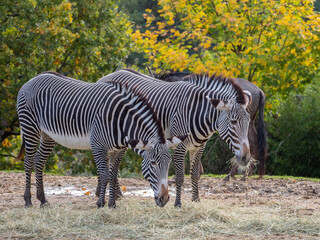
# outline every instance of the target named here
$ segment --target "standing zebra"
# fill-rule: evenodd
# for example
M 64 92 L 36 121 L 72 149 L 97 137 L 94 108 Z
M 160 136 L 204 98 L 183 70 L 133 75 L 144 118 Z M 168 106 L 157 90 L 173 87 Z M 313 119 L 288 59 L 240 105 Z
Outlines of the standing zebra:
M 25 161 L 26 183 L 24 198 L 26 207 L 32 206 L 30 189 L 31 173 L 34 167 L 36 174 L 37 196 L 42 206 L 47 203 L 44 193 L 43 184 L 43 171 L 44 165 L 56 142 L 64 146 L 75 149 L 91 149 L 101 179 L 100 194 L 96 205 L 102 208 L 105 204 L 105 197 L 106 187 L 109 180 L 109 172 L 107 166 L 107 152 L 109 156 L 109 167 L 111 175 L 109 203 L 109 207 L 115 207 L 115 195 L 116 175 L 119 163 L 127 147 L 145 150 L 142 157 L 144 157 L 143 172 L 154 192 L 156 204 L 163 207 L 169 199 L 167 177 L 168 179 L 168 168 L 171 158 L 168 149 L 168 145 L 172 145 L 172 141 L 178 144 L 180 139 L 175 138 L 171 141 L 165 141 L 163 131 L 152 109 L 141 96 L 132 93 L 128 94 L 126 87 L 115 83 L 107 84 L 96 84 L 80 81 L 52 72 L 46 72 L 36 76 L 23 85 L 19 92 L 17 102 L 17 110 L 21 129 L 23 145 L 26 153 Z
M 248 136 L 250 144 L 250 151 L 253 158 L 258 160 L 258 173 L 261 179 L 265 173 L 265 164 L 267 152 L 267 145 L 266 132 L 264 118 L 265 96 L 262 90 L 252 83 L 244 79 L 238 78 L 234 78 L 236 84 L 238 84 L 241 88 L 250 92 L 252 97 L 251 104 L 247 108 L 251 119 L 248 132 Z M 186 77 L 192 73 L 182 72 L 175 72 L 156 75 L 148 67 L 149 71 L 149 75 L 167 82 L 183 81 L 187 81 L 204 88 L 209 89 L 213 87 L 213 84 L 209 82 L 210 78 L 201 79 L 201 81 L 193 81 L 198 79 Z M 236 174 L 239 165 L 235 164 L 232 168 L 228 175 L 224 178 L 224 182 L 230 180 Z M 254 163 L 251 163 L 249 171 L 246 171 L 243 180 L 247 177 L 247 172 L 253 171 Z M 256 130 L 255 123 L 258 115 L 258 119 L 257 128 Z
M 237 162 L 242 165 L 247 165 L 250 159 L 250 153 L 249 144 L 247 136 L 250 117 L 246 109 L 251 97 L 250 93 L 243 91 L 232 79 L 224 78 L 211 78 L 215 84 L 215 88 L 209 90 L 201 88 L 191 83 L 181 81 L 172 83 L 167 83 L 129 69 L 125 69 L 110 74 L 99 80 L 98 83 L 105 82 L 105 83 L 112 82 L 120 83 L 127 86 L 132 91 L 140 94 L 144 96 L 156 111 L 158 117 L 165 132 L 166 137 L 190 134 L 185 141 L 179 144 L 174 153 L 174 158 L 176 174 L 176 196 L 175 207 L 181 207 L 181 187 L 184 181 L 184 157 L 189 150 L 192 185 L 192 201 L 199 201 L 198 185 L 200 160 L 206 143 L 215 131 L 219 131 L 221 137 L 229 146 L 235 154 L 237 158 Z M 193 78 L 209 78 L 207 75 L 192 75 Z

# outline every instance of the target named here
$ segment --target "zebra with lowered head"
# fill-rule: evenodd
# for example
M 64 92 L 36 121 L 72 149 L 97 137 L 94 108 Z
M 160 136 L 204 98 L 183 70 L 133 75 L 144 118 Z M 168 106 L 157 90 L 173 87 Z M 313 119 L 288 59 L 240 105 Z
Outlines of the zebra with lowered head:
M 162 129 L 151 107 L 142 97 L 135 93 L 129 93 L 125 86 L 116 83 L 106 84 L 93 84 L 69 78 L 53 72 L 46 72 L 36 76 L 23 85 L 18 94 L 17 103 L 17 109 L 22 135 L 22 149 L 25 148 L 25 159 L 26 185 L 24 197 L 26 207 L 32 206 L 30 187 L 32 171 L 35 167 L 37 192 L 37 198 L 41 203 L 40 207 L 47 203 L 44 193 L 43 184 L 43 171 L 44 165 L 56 142 L 64 146 L 75 149 L 91 149 L 101 181 L 97 206 L 102 208 L 105 204 L 105 197 L 106 187 L 110 178 L 108 169 L 107 152 L 109 156 L 109 167 L 111 176 L 109 202 L 109 207 L 115 207 L 115 190 L 118 166 L 126 148 L 142 149 L 144 159 L 143 172 L 154 192 L 156 204 L 163 207 L 169 199 L 168 190 L 168 168 L 171 158 L 167 147 L 181 142 L 177 137 L 166 141 Z
M 210 78 L 214 83 L 214 87 L 210 89 L 205 89 L 188 82 L 184 81 L 169 83 L 158 80 L 130 69 L 124 69 L 108 75 L 97 81 L 101 83 L 115 82 L 126 86 L 132 91 L 140 94 L 144 96 L 155 110 L 167 137 L 190 134 L 185 140 L 177 146 L 174 153 L 174 157 L 176 176 L 176 196 L 175 207 L 181 207 L 181 187 L 184 181 L 184 159 L 187 151 L 189 150 L 192 186 L 192 201 L 199 201 L 198 185 L 200 160 L 206 143 L 209 140 L 213 133 L 218 131 L 221 137 L 229 146 L 235 154 L 238 163 L 246 166 L 251 158 L 250 153 L 248 137 L 248 128 L 250 120 L 250 116 L 246 109 L 251 99 L 250 93 L 244 91 L 231 79 L 223 77 L 216 78 L 205 75 L 191 75 L 192 78 Z

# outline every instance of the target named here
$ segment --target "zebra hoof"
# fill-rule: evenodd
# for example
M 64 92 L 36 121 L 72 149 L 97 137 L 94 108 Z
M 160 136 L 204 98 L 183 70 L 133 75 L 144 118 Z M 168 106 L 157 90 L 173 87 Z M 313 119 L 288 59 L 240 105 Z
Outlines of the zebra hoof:
M 191 202 L 200 202 L 200 198 L 196 198 L 191 200 L 193 201 Z
M 112 203 L 114 204 L 108 204 L 109 209 L 113 209 L 111 208 L 115 209 L 116 207 L 116 203 Z
M 174 206 L 175 208 L 180 209 L 181 209 L 181 205 L 182 207 L 181 203 L 175 203 Z
M 44 201 L 46 202 L 40 204 L 40 208 L 49 207 L 50 205 L 48 201 Z
M 31 202 L 30 203 L 26 203 L 25 206 L 25 208 L 31 208 L 33 206 Z
M 105 202 L 102 202 L 98 200 L 97 205 L 98 208 L 101 208 L 105 206 Z

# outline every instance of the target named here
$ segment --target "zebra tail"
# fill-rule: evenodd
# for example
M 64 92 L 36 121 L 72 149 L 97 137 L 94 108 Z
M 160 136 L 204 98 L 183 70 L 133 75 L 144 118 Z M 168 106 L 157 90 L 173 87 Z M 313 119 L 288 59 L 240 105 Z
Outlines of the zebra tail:
M 25 149 L 25 142 L 22 134 L 22 142 L 20 151 L 18 155 L 15 159 L 15 161 L 18 161 L 22 159 L 24 155 Z
M 258 173 L 261 179 L 265 174 L 265 164 L 267 153 L 267 144 L 266 131 L 264 119 L 265 98 L 264 94 L 261 90 L 260 92 L 259 107 L 259 112 L 258 127 L 257 132 L 258 138 L 259 156 Z

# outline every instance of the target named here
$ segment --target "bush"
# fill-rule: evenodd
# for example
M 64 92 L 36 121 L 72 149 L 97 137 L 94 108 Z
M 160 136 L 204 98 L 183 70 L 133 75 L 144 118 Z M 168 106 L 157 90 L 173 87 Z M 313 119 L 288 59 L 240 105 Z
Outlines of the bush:
M 234 156 L 232 152 L 224 141 L 220 138 L 218 134 L 214 134 L 208 142 L 207 142 L 205 150 L 202 157 L 202 162 L 205 174 L 211 173 L 218 174 L 226 174 L 228 173 L 230 169 L 230 165 L 227 164 L 228 160 L 232 158 Z
M 320 86 L 315 84 L 306 87 L 304 94 L 300 95 L 292 94 L 285 101 L 280 104 L 278 111 L 268 122 L 269 138 L 269 148 L 270 162 L 269 166 L 272 173 L 278 175 L 292 175 L 297 176 L 320 177 L 320 93 Z

